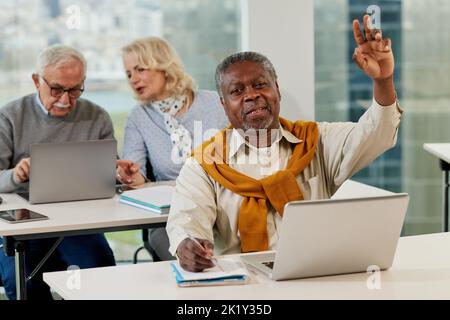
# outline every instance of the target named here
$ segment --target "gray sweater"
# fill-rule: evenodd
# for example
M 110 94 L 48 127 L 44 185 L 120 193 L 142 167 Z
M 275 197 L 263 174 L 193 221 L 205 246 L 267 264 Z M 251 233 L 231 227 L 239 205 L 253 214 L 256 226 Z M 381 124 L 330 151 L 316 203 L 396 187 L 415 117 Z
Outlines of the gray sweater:
M 171 154 L 172 144 L 170 138 L 170 134 L 167 130 L 164 123 L 164 119 L 161 113 L 155 109 L 149 106 L 138 105 L 133 108 L 128 118 L 125 130 L 123 159 L 131 160 L 140 164 L 143 176 L 147 176 L 146 167 L 146 161 L 148 157 L 152 167 L 156 181 L 173 180 L 177 178 L 183 163 L 174 163 L 171 159 Z M 204 141 L 214 135 L 217 131 L 226 127 L 228 123 L 228 119 L 220 103 L 220 99 L 216 92 L 205 90 L 200 90 L 195 92 L 193 103 L 186 113 L 180 116 L 177 120 L 190 132 L 193 142 L 193 147 L 196 148 Z
M 30 157 L 30 145 L 34 143 L 52 143 L 104 139 L 114 139 L 113 126 L 109 114 L 102 108 L 87 100 L 78 99 L 76 107 L 64 118 L 53 117 L 45 114 L 37 102 L 37 94 L 30 94 L 7 104 L 0 109 L 0 192 L 4 193 L 27 188 L 28 184 L 17 184 L 14 179 L 13 169 L 21 159 Z

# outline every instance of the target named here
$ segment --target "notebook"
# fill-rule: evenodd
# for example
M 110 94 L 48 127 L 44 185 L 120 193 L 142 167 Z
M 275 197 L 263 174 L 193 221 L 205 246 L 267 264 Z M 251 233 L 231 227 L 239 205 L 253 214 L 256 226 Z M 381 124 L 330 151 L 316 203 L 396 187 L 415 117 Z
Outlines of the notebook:
M 170 263 L 178 286 L 182 287 L 203 286 L 230 285 L 241 285 L 247 283 L 249 277 L 248 272 L 244 264 L 238 260 L 227 258 L 219 258 L 217 261 L 218 265 L 212 268 L 204 270 L 203 272 L 190 272 L 183 269 L 180 265 L 178 261 Z
M 112 198 L 115 193 L 115 176 L 117 153 L 115 140 L 98 140 L 58 143 L 41 143 L 31 145 L 31 156 L 30 173 L 29 192 L 18 192 L 18 194 L 33 204 L 106 198 Z
M 391 195 L 363 198 L 305 201 L 299 201 L 288 203 L 285 208 L 276 252 L 267 252 L 242 256 L 241 259 L 248 265 L 266 274 L 274 280 L 279 280 L 301 278 L 359 272 L 366 272 L 375 266 L 382 270 L 391 267 L 407 209 L 409 198 L 407 194 L 393 194 Z
M 170 209 L 170 204 L 174 187 L 167 185 L 162 185 L 160 186 L 155 186 L 133 190 L 125 191 L 120 195 L 119 201 L 122 203 L 134 206 L 157 213 L 163 214 L 167 214 Z

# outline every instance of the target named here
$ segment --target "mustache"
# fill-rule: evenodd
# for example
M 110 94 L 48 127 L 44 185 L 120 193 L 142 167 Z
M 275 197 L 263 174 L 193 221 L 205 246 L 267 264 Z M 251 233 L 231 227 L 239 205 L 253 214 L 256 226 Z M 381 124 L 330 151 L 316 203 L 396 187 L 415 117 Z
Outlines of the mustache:
M 245 119 L 248 114 L 256 110 L 261 109 L 267 109 L 271 114 L 272 110 L 270 104 L 265 101 L 263 103 L 248 105 L 244 107 L 241 111 L 242 120 L 243 119 Z
M 53 108 L 54 107 L 62 109 L 66 109 L 71 107 L 71 105 L 69 104 L 65 104 L 58 102 L 57 102 L 53 104 Z

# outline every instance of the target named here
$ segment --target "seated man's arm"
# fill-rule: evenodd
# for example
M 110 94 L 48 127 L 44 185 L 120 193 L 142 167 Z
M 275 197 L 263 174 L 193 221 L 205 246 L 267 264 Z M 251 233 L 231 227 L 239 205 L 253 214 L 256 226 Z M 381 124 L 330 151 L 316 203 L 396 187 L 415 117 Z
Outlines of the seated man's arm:
M 21 164 L 18 168 L 14 168 L 12 162 L 14 151 L 12 127 L 10 121 L 2 115 L 0 115 L 0 192 L 3 193 L 13 192 L 19 188 L 22 182 L 28 180 L 27 162 L 25 158 L 17 165 Z M 19 175 L 20 175 L 23 179 L 19 179 Z
M 217 212 L 216 195 L 213 183 L 198 162 L 191 157 L 186 162 L 182 169 L 178 178 L 172 199 L 170 211 L 166 229 L 170 240 L 170 246 L 169 250 L 171 254 L 177 256 L 182 267 L 190 271 L 200 271 L 206 268 L 214 266 L 211 260 L 214 240 L 213 229 L 216 219 Z M 202 247 L 197 243 L 188 237 L 195 237 Z
M 0 193 L 6 193 L 13 192 L 19 188 L 21 183 L 21 182 L 16 180 L 14 170 L 15 172 L 14 168 L 12 169 L 0 169 Z
M 318 149 L 322 154 L 327 177 L 331 184 L 331 194 L 333 194 L 344 181 L 370 163 L 387 150 L 395 146 L 397 139 L 398 129 L 402 112 L 397 102 L 390 106 L 379 106 L 374 99 L 372 105 L 361 117 L 357 123 L 346 122 L 344 123 L 319 123 L 319 140 Z
M 394 69 L 394 59 L 390 38 L 383 38 L 381 30 L 372 28 L 369 15 L 364 15 L 363 34 L 358 20 L 353 20 L 353 28 L 356 47 L 353 55 L 353 59 L 358 67 L 373 81 L 373 89 L 374 97 L 372 105 L 356 124 L 321 124 L 319 128 L 320 136 L 319 147 L 323 152 L 327 177 L 330 182 L 330 191 L 332 195 L 345 180 L 368 164 L 384 152 L 395 145 L 400 118 L 402 112 L 397 103 L 393 79 Z
M 101 131 L 99 139 L 103 140 L 104 139 L 115 139 L 114 133 L 114 129 L 112 121 L 110 115 L 105 111 L 103 111 L 102 114 L 101 122 L 103 126 Z

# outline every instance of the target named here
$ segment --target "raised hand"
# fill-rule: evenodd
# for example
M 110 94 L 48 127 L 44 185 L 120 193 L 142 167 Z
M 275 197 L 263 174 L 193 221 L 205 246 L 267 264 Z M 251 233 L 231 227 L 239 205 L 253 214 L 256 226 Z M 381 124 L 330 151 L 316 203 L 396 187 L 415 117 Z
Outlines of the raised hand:
M 353 55 L 353 59 L 360 69 L 362 69 L 368 76 L 374 80 L 382 80 L 392 77 L 394 70 L 394 58 L 391 47 L 391 41 L 389 38 L 383 39 L 381 30 L 370 30 L 370 17 L 366 14 L 363 19 L 364 23 L 364 37 L 360 29 L 360 25 L 358 20 L 353 20 L 353 31 L 355 40 L 357 45 Z

